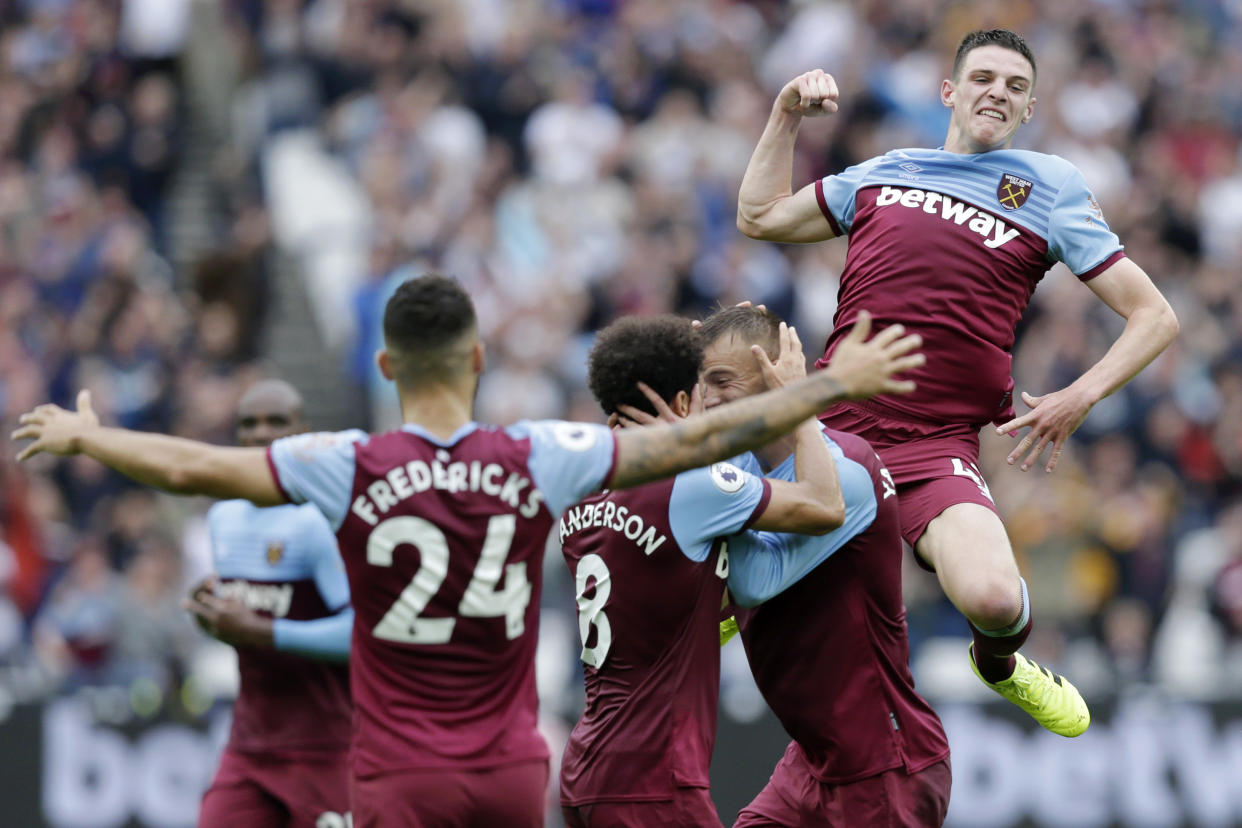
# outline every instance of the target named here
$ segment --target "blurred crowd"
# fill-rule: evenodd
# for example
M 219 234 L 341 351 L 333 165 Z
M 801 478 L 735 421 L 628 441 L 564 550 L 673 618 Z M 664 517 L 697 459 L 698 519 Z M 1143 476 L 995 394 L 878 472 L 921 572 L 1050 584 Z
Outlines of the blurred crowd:
M 1058 664 L 1089 693 L 1153 684 L 1186 695 L 1242 686 L 1242 213 L 1242 6 L 1225 0 L 992 3 L 932 0 L 790 3 L 767 0 L 218 0 L 238 80 L 228 145 L 211 156 L 212 192 L 225 219 L 209 229 L 215 246 L 181 261 L 175 242 L 188 115 L 184 59 L 192 1 L 11 0 L 0 4 L 0 404 L 5 425 L 47 398 L 65 404 L 85 386 L 112 422 L 228 443 L 237 391 L 262 372 L 275 241 L 265 207 L 264 147 L 289 130 L 310 130 L 359 190 L 370 212 L 365 267 L 354 276 L 351 346 L 338 356 L 359 393 L 370 389 L 379 310 L 396 281 L 415 269 L 435 268 L 459 278 L 475 296 L 489 353 L 477 417 L 500 424 L 524 417 L 600 418 L 584 387 L 584 357 L 594 330 L 622 314 L 676 312 L 691 316 L 744 299 L 765 303 L 797 325 L 811 357 L 830 329 L 845 243 L 777 247 L 744 239 L 733 227 L 737 187 L 777 89 L 792 76 L 818 66 L 834 74 L 843 93 L 840 114 L 804 123 L 797 145 L 794 187 L 898 146 L 940 146 L 948 121 L 937 95 L 959 38 L 971 28 L 1010 27 L 1027 36 L 1039 61 L 1036 114 L 1014 145 L 1062 155 L 1082 168 L 1111 226 L 1176 308 L 1183 333 L 1167 354 L 1090 414 L 1052 476 L 1006 467 L 1007 440 L 985 437 L 985 469 L 1031 587 L 1036 625 L 1032 656 Z M 175 608 L 183 586 L 204 569 L 201 506 L 134 489 L 90 462 L 45 462 L 17 470 L 7 449 L 0 464 L 0 665 L 38 667 L 47 687 L 149 678 L 167 690 L 191 671 L 202 640 Z M 1038 289 L 1014 350 L 1018 388 L 1037 395 L 1066 386 L 1106 350 L 1122 321 L 1060 267 Z M 916 667 L 923 645 L 967 632 L 930 577 L 911 567 L 906 583 Z M 575 629 L 555 583 L 547 589 L 552 631 Z

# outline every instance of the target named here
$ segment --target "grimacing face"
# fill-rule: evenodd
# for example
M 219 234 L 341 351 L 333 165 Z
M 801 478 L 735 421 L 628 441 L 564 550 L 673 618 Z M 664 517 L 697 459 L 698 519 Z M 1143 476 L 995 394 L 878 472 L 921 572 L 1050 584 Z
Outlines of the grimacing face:
M 965 55 L 957 77 L 942 82 L 941 97 L 944 104 L 953 110 L 945 148 L 949 151 L 973 154 L 1008 147 L 1020 125 L 1031 118 L 1035 102 L 1033 95 L 1034 71 L 1027 59 L 1014 50 L 996 45 L 976 47 Z
M 759 364 L 750 349 L 751 343 L 731 334 L 726 334 L 706 347 L 700 371 L 700 380 L 705 408 L 710 408 L 727 402 L 761 393 L 767 390 Z

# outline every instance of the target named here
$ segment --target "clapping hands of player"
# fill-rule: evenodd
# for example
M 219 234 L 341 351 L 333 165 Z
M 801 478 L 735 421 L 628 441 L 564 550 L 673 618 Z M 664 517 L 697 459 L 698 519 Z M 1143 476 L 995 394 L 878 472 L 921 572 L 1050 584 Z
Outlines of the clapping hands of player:
M 925 355 L 916 351 L 922 344 L 922 337 L 916 334 L 906 334 L 904 326 L 897 324 L 888 327 L 869 339 L 871 328 L 871 315 L 863 310 L 858 316 L 853 327 L 833 352 L 830 363 L 824 370 L 840 383 L 850 399 L 864 399 L 880 394 L 908 394 L 916 388 L 913 380 L 896 380 L 895 375 L 922 366 L 926 361 Z
M 818 68 L 795 77 L 783 87 L 777 99 L 782 109 L 790 113 L 812 117 L 828 115 L 837 111 L 839 92 L 835 79 Z
M 93 409 L 89 391 L 83 390 L 77 396 L 77 412 L 68 411 L 52 404 L 42 404 L 19 418 L 20 427 L 11 433 L 12 441 L 31 439 L 35 441 L 24 448 L 17 456 L 19 463 L 41 452 L 59 455 L 75 454 L 78 450 L 78 439 L 83 432 L 99 425 L 99 419 Z
M 1050 444 L 1053 450 L 1045 467 L 1045 472 L 1052 472 L 1058 463 L 1066 440 L 1082 424 L 1093 403 L 1070 387 L 1062 390 L 1037 397 L 1022 391 L 1021 398 L 1032 411 L 997 426 L 997 434 L 1016 433 L 1020 429 L 1030 426 L 1030 430 L 1007 457 L 1007 462 L 1011 465 L 1021 461 L 1021 470 L 1026 471 L 1036 462 Z
M 192 615 L 199 626 L 212 637 L 232 646 L 257 646 L 265 644 L 270 638 L 261 617 L 238 601 L 217 596 L 214 591 L 216 580 L 214 576 L 209 576 L 193 588 L 189 596 L 182 600 L 181 606 Z

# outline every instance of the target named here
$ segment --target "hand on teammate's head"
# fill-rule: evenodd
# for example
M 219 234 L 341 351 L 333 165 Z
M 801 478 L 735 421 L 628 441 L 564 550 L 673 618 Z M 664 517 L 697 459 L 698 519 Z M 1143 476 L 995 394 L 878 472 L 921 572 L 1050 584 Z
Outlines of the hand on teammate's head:
M 779 326 L 778 339 L 779 351 L 776 361 L 771 361 L 761 346 L 752 344 L 751 349 L 761 370 L 765 384 L 769 390 L 780 388 L 798 381 L 806 376 L 806 362 L 801 343 L 795 328 L 782 321 Z
M 661 422 L 670 423 L 676 423 L 684 419 L 678 413 L 649 386 L 645 383 L 640 381 L 637 385 L 638 390 L 644 395 L 656 411 L 655 415 L 627 404 L 618 405 L 618 413 L 621 424 L 626 427 L 634 425 L 648 425 Z M 697 382 L 695 388 L 690 397 L 690 413 L 694 413 L 694 406 L 695 396 L 698 392 Z M 699 394 L 699 410 L 702 411 L 701 394 Z

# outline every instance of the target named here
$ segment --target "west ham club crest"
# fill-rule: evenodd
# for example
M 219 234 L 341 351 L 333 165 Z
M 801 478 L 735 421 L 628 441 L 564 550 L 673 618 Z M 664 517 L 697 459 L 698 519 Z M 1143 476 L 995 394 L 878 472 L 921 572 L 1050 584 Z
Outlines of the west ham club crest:
M 997 188 L 997 196 L 1003 208 L 1010 211 L 1015 210 L 1023 206 L 1027 200 L 1033 188 L 1033 182 L 1009 173 L 1004 173 L 1001 178 Z

